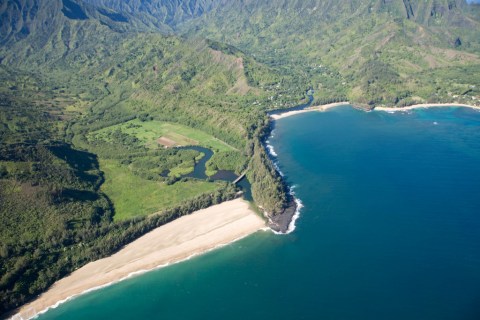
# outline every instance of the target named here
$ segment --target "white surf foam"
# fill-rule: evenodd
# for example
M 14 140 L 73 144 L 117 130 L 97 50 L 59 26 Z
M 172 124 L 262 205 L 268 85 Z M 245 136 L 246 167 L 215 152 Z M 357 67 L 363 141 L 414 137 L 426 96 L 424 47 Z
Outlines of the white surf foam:
M 248 235 L 241 236 L 231 241 L 224 243 L 217 244 L 213 247 L 203 251 L 196 252 L 185 258 L 177 261 L 169 262 L 162 264 L 150 269 L 144 269 L 135 271 L 120 279 L 98 286 L 88 289 L 82 292 L 68 297 L 55 303 L 55 304 L 37 312 L 37 311 L 33 309 L 22 312 L 23 314 L 28 313 L 31 311 L 31 315 L 29 315 L 25 318 L 18 314 L 11 317 L 10 320 L 25 320 L 34 319 L 50 310 L 58 308 L 61 305 L 74 299 L 89 293 L 111 286 L 128 279 L 144 274 L 148 272 L 153 271 L 173 265 L 186 261 L 190 260 L 195 257 L 202 255 L 231 244 L 243 239 L 249 236 L 251 234 L 246 234 Z M 268 231 L 268 228 L 263 228 L 259 231 Z
M 295 197 L 295 193 L 294 190 L 297 186 L 295 185 L 291 187 L 289 192 L 292 197 L 293 197 L 297 207 L 296 208 L 295 214 L 294 214 L 287 230 L 286 234 L 292 233 L 296 228 L 296 222 L 300 217 L 301 210 L 304 206 L 300 198 Z
M 301 210 L 304 206 L 302 202 L 299 198 L 295 198 L 295 201 L 297 206 L 295 214 L 294 214 L 287 230 L 286 234 L 289 234 L 295 231 L 296 227 L 296 223 L 297 221 L 300 217 Z
M 284 174 L 280 169 L 277 162 L 273 162 L 274 167 L 278 173 L 279 173 L 281 177 L 284 177 Z
M 296 221 L 300 218 L 301 210 L 304 206 L 302 202 L 299 198 L 295 197 L 294 189 L 297 187 L 295 185 L 289 188 L 289 194 L 293 197 L 296 204 L 296 210 L 290 222 L 286 232 L 282 233 L 283 232 L 278 232 L 272 229 L 271 230 L 274 234 L 281 235 L 286 235 L 292 233 L 296 228 Z M 284 177 L 284 173 L 280 169 L 277 159 L 278 155 L 275 151 L 274 147 L 270 143 L 270 139 L 274 137 L 275 130 L 273 130 L 270 136 L 266 142 L 267 153 L 271 156 L 271 160 L 274 167 L 281 177 Z
M 304 207 L 303 203 L 300 198 L 295 197 L 295 193 L 294 190 L 297 186 L 295 185 L 291 187 L 290 186 L 289 194 L 293 197 L 296 204 L 296 210 L 291 220 L 286 232 L 282 233 L 271 229 L 272 232 L 277 235 L 286 235 L 290 234 L 294 232 L 296 228 L 296 223 L 297 221 L 300 217 L 302 208 Z
M 267 149 L 270 155 L 274 157 L 278 157 L 278 155 L 275 151 L 274 147 L 272 145 L 268 144 L 266 145 L 267 147 Z

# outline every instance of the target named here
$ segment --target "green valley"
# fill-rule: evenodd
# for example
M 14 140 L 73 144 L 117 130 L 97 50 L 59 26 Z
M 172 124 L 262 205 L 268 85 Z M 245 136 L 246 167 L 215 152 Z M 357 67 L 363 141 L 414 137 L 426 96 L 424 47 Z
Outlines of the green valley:
M 119 221 L 147 215 L 160 211 L 166 208 L 174 208 L 182 203 L 186 199 L 193 198 L 200 195 L 213 192 L 217 189 L 221 189 L 222 185 L 200 181 L 180 181 L 170 185 L 156 181 L 146 180 L 136 175 L 116 161 L 112 160 L 105 160 L 100 163 L 103 170 L 105 172 L 106 180 L 102 187 L 102 191 L 108 196 L 115 205 L 115 213 L 114 220 Z

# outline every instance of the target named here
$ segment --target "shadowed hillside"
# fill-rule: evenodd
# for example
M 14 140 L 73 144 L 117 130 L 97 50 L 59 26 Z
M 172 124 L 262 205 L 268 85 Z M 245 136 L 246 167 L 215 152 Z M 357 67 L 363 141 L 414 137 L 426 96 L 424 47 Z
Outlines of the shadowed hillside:
M 218 0 L 191 0 L 187 1 L 177 0 L 152 0 L 148 1 L 136 0 L 123 1 L 113 0 L 86 0 L 86 2 L 110 8 L 119 12 L 126 12 L 136 16 L 141 19 L 146 23 L 161 29 L 167 27 L 174 29 L 180 24 L 184 22 L 200 16 L 209 11 L 221 2 Z

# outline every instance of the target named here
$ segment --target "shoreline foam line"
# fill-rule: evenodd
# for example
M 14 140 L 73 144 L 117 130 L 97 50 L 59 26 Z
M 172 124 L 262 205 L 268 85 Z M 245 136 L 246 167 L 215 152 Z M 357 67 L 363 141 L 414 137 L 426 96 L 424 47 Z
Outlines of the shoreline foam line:
M 308 107 L 304 109 L 301 110 L 287 111 L 283 113 L 270 115 L 270 119 L 276 120 L 292 116 L 303 113 L 312 112 L 316 111 L 319 112 L 323 112 L 336 107 L 350 105 L 350 103 L 346 101 L 342 102 L 340 102 L 327 104 L 323 105 Z
M 301 200 L 297 197 L 293 196 L 295 202 L 297 206 L 296 209 L 295 214 L 293 215 L 289 224 L 286 232 L 279 232 L 269 228 L 270 231 L 276 235 L 284 236 L 293 233 L 296 229 L 296 224 L 297 220 L 301 217 L 301 210 L 304 206 Z
M 438 104 L 420 104 L 404 107 L 400 107 L 396 108 L 392 107 L 375 107 L 374 110 L 379 111 L 383 111 L 391 113 L 394 112 L 405 112 L 411 110 L 423 108 L 448 107 L 459 108 L 468 108 L 480 111 L 480 106 L 474 106 L 465 104 L 451 103 L 440 103 Z M 323 112 L 336 107 L 350 105 L 346 100 L 345 102 L 340 102 L 317 106 L 310 107 L 300 110 L 286 111 L 282 113 L 270 115 L 270 117 L 273 121 L 303 113 L 316 111 Z M 295 186 L 290 188 L 290 193 L 297 205 L 297 208 L 285 233 L 277 232 L 272 229 L 273 234 L 284 235 L 292 233 L 296 228 L 296 222 L 300 217 L 301 210 L 304 206 L 300 199 L 296 197 L 293 191 Z M 270 139 L 274 137 L 274 131 L 273 129 L 269 137 L 265 142 L 267 153 L 269 155 L 274 167 L 281 177 L 284 177 L 284 173 L 280 170 L 277 158 L 278 156 L 273 146 L 270 142 Z
M 288 227 L 286 234 L 289 234 L 295 231 L 296 227 L 296 222 L 300 217 L 301 210 L 304 206 L 302 202 L 299 198 L 295 197 L 295 192 L 293 191 L 296 187 L 296 185 L 295 185 L 290 188 L 290 195 L 293 197 L 296 204 L 297 205 L 296 210 Z
M 296 209 L 294 215 L 293 215 L 286 231 L 287 232 L 280 232 L 270 229 L 274 234 L 279 235 L 285 235 L 293 233 L 296 228 L 296 221 L 300 218 L 301 210 L 304 206 L 302 202 L 299 198 L 295 197 L 295 192 L 293 191 L 296 187 L 295 185 L 289 188 L 289 195 L 292 196 L 296 204 Z M 283 179 L 284 178 L 284 174 L 280 169 L 277 158 L 278 156 L 274 148 L 271 144 L 270 139 L 274 137 L 274 130 L 272 130 L 269 137 L 265 142 L 266 151 L 270 158 L 275 169 Z
M 249 236 L 250 235 L 245 235 L 226 243 L 221 243 L 214 247 L 201 252 L 194 253 L 184 259 L 163 264 L 155 267 L 151 269 L 147 269 L 135 271 L 124 277 L 118 280 L 113 281 L 109 283 L 88 289 L 80 293 L 71 296 L 64 299 L 45 309 L 35 313 L 32 317 L 24 318 L 17 318 L 18 314 L 9 319 L 16 320 L 25 320 L 35 318 L 51 310 L 56 308 L 65 303 L 73 300 L 79 297 L 92 292 L 103 289 L 121 282 L 144 274 L 149 272 L 154 271 L 177 264 L 183 262 L 188 261 L 194 258 L 221 248 L 229 245 L 241 240 Z M 258 231 L 269 231 L 272 229 L 263 227 Z
M 84 294 L 101 289 L 132 277 L 175 264 L 230 244 L 260 230 L 264 230 L 266 224 L 255 212 L 250 209 L 248 202 L 242 199 L 236 199 L 201 210 L 173 221 L 152 231 L 132 242 L 116 253 L 109 257 L 92 262 L 75 271 L 70 275 L 58 281 L 48 290 L 33 301 L 17 310 L 15 315 L 10 319 L 30 319 L 42 314 Z
M 480 106 L 476 106 L 464 104 L 448 103 L 441 103 L 435 104 L 431 103 L 433 104 L 419 104 L 410 106 L 402 107 L 375 107 L 374 110 L 377 111 L 395 112 L 399 112 L 425 108 L 443 108 L 447 107 L 456 108 L 468 108 L 480 111 Z

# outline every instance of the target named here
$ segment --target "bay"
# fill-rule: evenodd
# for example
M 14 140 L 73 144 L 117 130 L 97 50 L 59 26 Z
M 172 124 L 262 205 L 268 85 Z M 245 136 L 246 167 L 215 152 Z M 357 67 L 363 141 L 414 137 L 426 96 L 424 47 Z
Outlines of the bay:
M 323 113 L 312 112 L 278 120 L 270 142 L 278 156 L 275 160 L 286 179 L 304 205 L 294 233 L 282 236 L 261 232 L 235 243 L 182 263 L 148 273 L 82 296 L 41 315 L 39 319 L 247 319 L 480 319 L 480 113 L 469 109 L 449 108 L 419 109 L 409 113 L 363 112 L 347 107 L 339 107 Z

